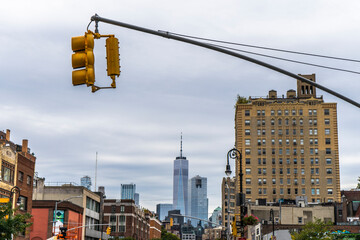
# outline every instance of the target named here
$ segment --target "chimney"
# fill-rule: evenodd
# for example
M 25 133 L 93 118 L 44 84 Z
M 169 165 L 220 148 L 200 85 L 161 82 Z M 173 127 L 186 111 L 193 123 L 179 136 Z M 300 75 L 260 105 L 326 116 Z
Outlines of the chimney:
M 27 139 L 23 139 L 22 144 L 22 152 L 23 152 L 27 153 L 28 149 L 28 140 Z
M 6 131 L 6 140 L 9 141 L 10 141 L 10 131 L 8 128 Z

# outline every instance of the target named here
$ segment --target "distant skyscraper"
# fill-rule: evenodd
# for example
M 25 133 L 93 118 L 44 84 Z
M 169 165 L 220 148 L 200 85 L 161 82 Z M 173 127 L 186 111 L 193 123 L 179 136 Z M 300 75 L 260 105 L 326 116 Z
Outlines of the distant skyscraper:
M 168 212 L 172 210 L 173 205 L 171 204 L 157 204 L 156 209 L 156 214 L 157 214 L 160 221 L 166 220 L 164 219 L 168 216 Z
M 91 190 L 91 186 L 92 186 L 91 182 L 91 178 L 89 176 L 85 176 L 81 178 L 81 186 L 82 186 L 90 190 Z
M 134 196 L 134 200 L 136 205 L 139 206 L 139 193 L 135 193 Z
M 121 184 L 121 199 L 131 199 L 135 201 L 136 184 L 130 183 L 132 184 Z
M 208 220 L 208 208 L 207 187 L 207 178 L 198 176 L 196 176 L 190 179 L 189 184 L 190 184 L 189 191 L 189 202 L 190 210 L 189 212 L 192 217 L 200 218 L 201 219 Z M 199 220 L 195 219 L 191 219 L 191 222 L 193 226 L 197 226 L 199 221 Z M 204 226 L 204 220 L 200 223 Z
M 181 137 L 180 156 L 175 158 L 174 163 L 173 186 L 173 209 L 176 210 L 180 210 L 181 214 L 186 215 L 188 212 L 188 170 L 189 166 L 188 161 L 186 157 L 182 156 L 182 134 Z
M 213 223 L 221 225 L 222 223 L 222 209 L 219 207 L 217 207 L 213 212 L 211 218 Z

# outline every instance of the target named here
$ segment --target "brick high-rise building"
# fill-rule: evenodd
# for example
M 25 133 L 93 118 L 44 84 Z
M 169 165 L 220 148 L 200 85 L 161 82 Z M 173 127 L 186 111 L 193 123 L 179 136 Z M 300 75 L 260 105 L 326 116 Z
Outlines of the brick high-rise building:
M 316 88 L 298 80 L 297 90 L 288 90 L 286 97 L 278 97 L 276 90 L 270 90 L 268 97 L 259 97 L 239 98 L 236 107 L 235 119 L 236 141 L 236 148 L 242 152 L 243 188 L 247 200 L 265 199 L 272 202 L 276 202 L 280 199 L 293 199 L 297 196 L 306 196 L 309 202 L 327 202 L 340 201 L 339 153 L 338 148 L 337 103 L 325 103 L 322 97 L 316 97 Z M 302 76 L 311 80 L 315 82 L 315 74 Z M 239 173 L 239 164 L 237 164 L 236 177 Z M 239 184 L 236 180 L 236 188 L 239 189 Z
M 228 220 L 229 217 L 230 223 L 234 220 L 235 212 L 236 199 L 235 195 L 235 178 L 225 177 L 227 178 L 224 177 L 222 181 L 222 209 L 221 207 L 222 213 L 222 217 L 223 221 L 222 222 L 222 226 L 227 226 Z M 213 218 L 213 222 L 215 222 L 214 220 Z

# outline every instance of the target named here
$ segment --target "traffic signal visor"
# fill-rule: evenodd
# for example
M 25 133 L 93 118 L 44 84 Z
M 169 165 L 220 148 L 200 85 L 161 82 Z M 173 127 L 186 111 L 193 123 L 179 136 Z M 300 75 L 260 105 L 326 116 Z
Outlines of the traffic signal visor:
M 94 37 L 93 33 L 89 31 L 83 36 L 73 37 L 71 41 L 72 48 L 73 52 L 72 59 L 72 65 L 73 69 L 79 69 L 72 72 L 72 81 L 73 85 L 78 85 L 87 84 L 87 86 L 94 85 L 95 80 L 94 63 L 94 55 L 93 51 L 94 45 Z
M 107 227 L 106 232 L 106 234 L 110 235 L 111 233 L 111 227 Z

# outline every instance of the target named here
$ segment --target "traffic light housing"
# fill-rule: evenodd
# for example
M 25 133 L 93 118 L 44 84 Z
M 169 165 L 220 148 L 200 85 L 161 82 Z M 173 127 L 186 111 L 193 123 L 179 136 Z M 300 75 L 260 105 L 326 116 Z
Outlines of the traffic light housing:
M 119 54 L 119 43 L 118 39 L 113 36 L 110 36 L 110 37 L 106 39 L 106 48 L 107 68 L 107 72 L 108 76 L 113 77 L 118 76 L 120 75 Z
M 67 228 L 65 227 L 60 227 L 60 233 L 58 235 L 58 239 L 65 239 L 66 238 L 66 234 Z
M 98 33 L 94 33 L 89 30 L 85 32 L 84 36 L 72 37 L 71 42 L 73 54 L 72 55 L 72 66 L 74 70 L 72 73 L 72 83 L 74 86 L 87 84 L 88 88 L 90 85 L 93 93 L 100 89 L 109 88 L 116 88 L 115 78 L 119 77 L 120 73 L 119 52 L 119 42 L 117 38 L 113 35 L 101 35 Z M 106 48 L 107 70 L 107 74 L 112 80 L 110 87 L 101 87 L 95 86 L 95 78 L 94 61 L 95 61 L 93 49 L 94 49 L 94 39 L 99 39 L 103 37 L 106 37 Z
M 237 232 L 236 221 L 235 218 L 231 224 L 232 228 L 232 234 L 233 236 L 237 236 Z
M 106 234 L 110 235 L 111 233 L 111 227 L 107 227 L 106 232 Z
M 94 35 L 91 31 L 87 31 L 84 36 L 73 37 L 71 41 L 72 49 L 74 53 L 72 55 L 72 65 L 73 69 L 79 69 L 72 72 L 72 82 L 74 86 L 86 84 L 88 86 L 94 85 L 95 80 L 94 63 L 94 55 L 93 51 L 94 47 Z

